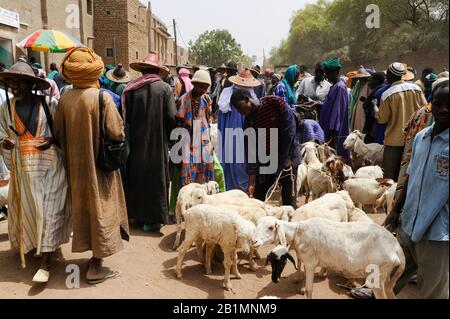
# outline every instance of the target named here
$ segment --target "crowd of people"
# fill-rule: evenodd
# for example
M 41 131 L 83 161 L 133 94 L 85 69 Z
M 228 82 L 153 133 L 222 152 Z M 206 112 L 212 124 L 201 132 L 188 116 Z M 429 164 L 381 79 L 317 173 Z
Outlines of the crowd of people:
M 86 278 L 91 285 L 117 276 L 119 271 L 102 266 L 103 259 L 119 252 L 123 247 L 123 240 L 129 240 L 129 223 L 140 227 L 146 232 L 159 232 L 163 226 L 171 223 L 179 190 L 189 184 L 216 181 L 222 192 L 237 189 L 264 202 L 271 187 L 279 179 L 283 204 L 297 208 L 296 174 L 302 160 L 301 145 L 307 142 L 326 143 L 350 165 L 354 155 L 342 145 L 350 133 L 356 131 L 364 133 L 364 142 L 384 144 L 383 166 L 385 177 L 398 182 L 396 205 L 384 224 L 394 231 L 399 228 L 399 238 L 407 258 L 407 269 L 401 281 L 404 286 L 417 272 L 419 288 L 426 298 L 448 297 L 448 111 L 449 77 L 447 70 L 437 74 L 430 68 L 424 69 L 419 80 L 415 68 L 396 61 L 380 71 L 364 67 L 344 75 L 338 57 L 315 64 L 313 75 L 305 65 L 290 65 L 281 75 L 254 65 L 240 71 L 233 60 L 217 68 L 180 66 L 175 76 L 162 64 L 155 53 L 149 53 L 144 60 L 131 63 L 129 67 L 142 75 L 134 79 L 123 65 L 105 66 L 101 58 L 88 48 L 75 48 L 65 55 L 59 67 L 52 63 L 48 76 L 39 64 L 22 58 L 8 69 L 0 70 L 0 136 L 4 163 L 0 167 L 0 173 L 10 177 L 8 203 L 8 231 L 12 248 L 19 249 L 24 267 L 24 255 L 34 250 L 43 260 L 32 281 L 45 282 L 49 281 L 51 256 L 62 245 L 68 242 L 73 232 L 72 252 L 93 251 Z M 271 160 L 265 163 L 260 157 L 254 162 L 247 161 L 249 154 L 262 146 Z M 265 145 L 251 145 L 245 137 L 247 128 L 255 129 L 257 141 L 265 140 Z M 194 139 L 196 133 L 208 136 L 215 126 L 220 138 L 213 144 L 211 138 Z M 172 146 L 179 142 L 188 146 L 187 155 Z M 172 137 L 175 128 L 183 128 L 189 135 Z M 108 156 L 116 156 L 117 165 L 103 163 Z M 172 160 L 175 151 L 184 159 L 178 162 Z M 276 158 L 274 171 L 267 170 Z M 267 132 L 277 129 L 276 138 Z

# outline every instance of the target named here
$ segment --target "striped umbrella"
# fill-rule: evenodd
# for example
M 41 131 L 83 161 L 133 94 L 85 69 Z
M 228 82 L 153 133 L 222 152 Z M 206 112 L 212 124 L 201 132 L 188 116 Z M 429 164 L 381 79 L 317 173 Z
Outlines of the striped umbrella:
M 41 29 L 36 31 L 17 44 L 18 47 L 25 49 L 30 48 L 34 51 L 60 53 L 64 53 L 71 49 L 75 47 L 83 46 L 77 39 L 72 36 L 59 31 L 52 30 Z

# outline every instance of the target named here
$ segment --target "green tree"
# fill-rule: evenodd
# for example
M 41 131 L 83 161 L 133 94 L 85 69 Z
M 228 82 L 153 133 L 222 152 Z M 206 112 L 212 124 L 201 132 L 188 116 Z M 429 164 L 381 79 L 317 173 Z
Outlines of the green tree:
M 287 39 L 283 40 L 278 48 L 272 50 L 271 62 L 275 64 L 280 63 L 303 63 L 311 65 L 337 54 L 344 61 L 362 61 L 388 55 L 394 52 L 399 55 L 405 53 L 429 49 L 448 49 L 449 43 L 449 5 L 448 0 L 337 0 L 333 1 L 318 0 L 316 4 L 309 4 L 303 9 L 296 12 L 291 20 L 291 28 Z M 369 14 L 365 10 L 369 4 L 377 4 L 380 10 L 380 28 L 368 29 L 366 25 L 366 20 Z
M 212 67 L 216 67 L 231 60 L 237 61 L 240 60 L 243 55 L 241 47 L 227 30 L 214 30 L 210 31 L 207 31 L 200 35 L 194 43 L 190 40 L 189 45 L 189 49 L 190 55 L 197 64 L 210 66 Z

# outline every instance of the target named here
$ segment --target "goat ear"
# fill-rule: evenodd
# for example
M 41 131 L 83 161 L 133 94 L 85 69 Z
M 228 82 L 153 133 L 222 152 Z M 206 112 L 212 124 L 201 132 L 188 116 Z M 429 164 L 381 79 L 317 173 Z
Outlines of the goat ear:
M 298 269 L 294 259 L 292 256 L 292 254 L 291 256 L 288 252 L 287 257 L 292 263 L 293 263 L 296 270 Z
M 286 238 L 285 233 L 281 226 L 278 222 L 276 222 L 275 227 L 276 232 L 278 241 L 282 246 L 287 246 Z

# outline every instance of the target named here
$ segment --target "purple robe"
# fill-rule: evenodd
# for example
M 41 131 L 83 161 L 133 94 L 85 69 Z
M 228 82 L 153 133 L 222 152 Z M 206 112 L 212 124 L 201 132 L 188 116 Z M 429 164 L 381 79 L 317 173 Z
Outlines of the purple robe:
M 349 151 L 343 148 L 343 144 L 350 132 L 349 129 L 349 113 L 348 109 L 349 105 L 349 98 L 347 88 L 344 82 L 340 81 L 331 87 L 326 100 L 321 104 L 320 118 L 319 122 L 325 134 L 326 141 L 330 140 L 334 133 L 335 137 L 330 145 L 337 150 L 338 155 L 348 159 L 350 155 Z

